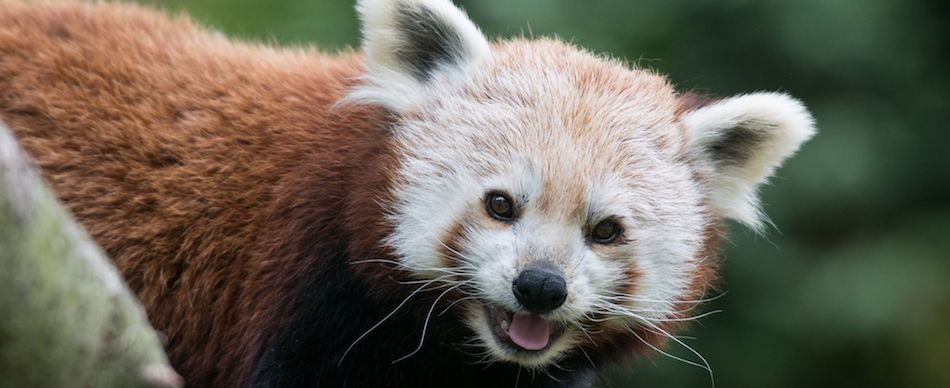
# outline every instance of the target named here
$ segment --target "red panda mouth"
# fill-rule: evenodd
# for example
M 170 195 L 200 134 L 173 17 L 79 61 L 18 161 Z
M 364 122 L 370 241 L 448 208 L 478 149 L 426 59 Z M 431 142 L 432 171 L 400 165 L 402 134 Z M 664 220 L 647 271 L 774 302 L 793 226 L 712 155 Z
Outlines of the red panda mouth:
M 497 342 L 505 345 L 512 350 L 524 352 L 539 352 L 545 350 L 563 334 L 564 326 L 556 322 L 549 321 L 536 314 L 514 313 L 492 304 L 485 304 L 491 330 Z

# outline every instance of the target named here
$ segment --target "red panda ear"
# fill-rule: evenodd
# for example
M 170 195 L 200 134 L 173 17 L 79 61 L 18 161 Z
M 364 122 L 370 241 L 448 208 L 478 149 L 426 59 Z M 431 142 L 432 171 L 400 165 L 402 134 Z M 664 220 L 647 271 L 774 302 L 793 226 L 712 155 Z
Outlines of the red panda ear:
M 813 118 L 801 102 L 785 94 L 773 93 L 754 93 L 715 101 L 686 112 L 682 119 L 689 132 L 691 157 L 710 170 L 707 197 L 711 205 L 724 217 L 735 219 L 757 230 L 761 229 L 762 219 L 757 192 L 759 186 L 769 178 L 785 159 L 797 151 L 801 145 L 815 134 Z
M 365 55 L 366 76 L 362 85 L 350 94 L 349 98 L 382 105 L 395 111 L 407 110 L 427 96 L 425 91 L 446 78 L 436 76 L 464 74 L 473 65 L 489 55 L 489 46 L 485 37 L 463 12 L 448 0 L 360 0 L 357 5 L 362 24 L 363 48 Z

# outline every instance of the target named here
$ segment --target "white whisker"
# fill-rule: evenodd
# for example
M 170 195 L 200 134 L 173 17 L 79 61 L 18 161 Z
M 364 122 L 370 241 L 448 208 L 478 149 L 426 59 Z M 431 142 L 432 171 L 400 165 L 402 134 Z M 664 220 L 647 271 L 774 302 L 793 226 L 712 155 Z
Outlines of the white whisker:
M 391 317 L 408 302 L 411 298 L 430 284 L 435 282 L 439 279 L 434 279 L 428 283 L 424 284 L 413 291 L 387 315 L 382 319 L 371 327 L 355 340 L 346 350 L 341 357 L 338 366 L 342 364 L 343 360 L 356 344 L 385 322 L 387 320 Z
M 460 298 L 454 301 L 446 307 L 443 311 L 438 314 L 438 316 L 442 316 L 443 315 L 453 307 L 459 303 L 464 301 L 467 300 L 474 300 L 478 298 L 475 296 L 465 296 L 467 297 Z
M 398 363 L 398 362 L 410 357 L 418 352 L 422 347 L 424 343 L 425 336 L 430 318 L 435 307 L 439 301 L 443 297 L 448 293 L 466 283 L 461 283 L 447 289 L 440 294 L 435 300 L 432 304 L 425 318 L 420 340 L 418 346 L 411 352 L 393 361 L 392 364 Z
M 396 261 L 387 259 L 379 258 L 375 258 L 373 259 L 369 259 L 353 261 L 350 262 L 351 265 L 355 265 L 371 263 L 377 263 L 392 264 L 398 266 L 401 264 Z
M 654 346 L 647 344 L 652 348 L 660 352 L 678 359 L 687 363 L 701 368 L 708 371 L 712 388 L 715 388 L 715 381 L 713 372 L 707 360 L 697 351 L 674 336 L 671 335 L 667 332 L 655 325 L 650 323 L 646 323 L 651 326 L 656 330 L 662 333 L 666 337 L 683 347 L 695 355 L 701 360 L 703 364 L 697 363 L 680 358 L 661 351 Z M 634 330 L 630 329 L 632 333 L 639 338 L 636 334 Z
M 589 362 L 591 366 L 591 367 L 596 368 L 596 366 L 592 359 L 588 354 L 582 347 L 578 347 L 578 351 L 579 349 L 581 352 Z
M 720 294 L 712 297 L 689 300 L 685 299 L 681 300 L 663 300 L 647 299 L 621 293 L 613 292 L 608 292 L 607 295 L 601 297 L 611 300 L 618 300 L 635 302 L 658 303 L 671 303 L 675 304 L 686 303 L 704 303 L 714 301 L 725 296 L 728 292 L 723 292 Z

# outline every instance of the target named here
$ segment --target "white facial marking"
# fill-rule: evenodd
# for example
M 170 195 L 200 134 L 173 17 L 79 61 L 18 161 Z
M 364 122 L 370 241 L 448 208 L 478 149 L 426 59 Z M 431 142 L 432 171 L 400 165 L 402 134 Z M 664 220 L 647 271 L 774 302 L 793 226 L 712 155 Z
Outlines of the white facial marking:
M 463 13 L 444 0 L 361 0 L 360 7 L 364 28 L 367 73 L 363 83 L 350 94 L 349 101 L 382 105 L 395 116 L 390 136 L 399 160 L 391 190 L 395 202 L 388 217 L 394 230 L 385 243 L 392 247 L 403 269 L 423 279 L 444 278 L 447 273 L 462 277 L 477 299 L 460 305 L 468 325 L 492 358 L 541 368 L 556 361 L 588 339 L 580 330 L 596 315 L 610 319 L 602 324 L 626 328 L 676 315 L 675 307 L 687 296 L 704 257 L 700 257 L 713 211 L 756 226 L 755 188 L 812 133 L 810 118 L 798 102 L 776 95 L 742 96 L 677 116 L 678 97 L 665 78 L 601 58 L 556 41 L 512 41 L 490 45 Z M 512 291 L 512 282 L 529 264 L 544 260 L 563 274 L 569 291 L 565 303 L 542 317 L 564 329 L 562 335 L 538 352 L 514 352 L 496 336 L 495 324 L 507 331 L 510 321 L 492 322 L 485 306 L 497 307 L 509 312 L 525 312 Z M 445 33 L 432 42 L 441 56 L 401 56 L 419 47 L 409 37 L 428 39 L 400 29 L 398 10 L 405 6 L 428 9 L 427 23 Z M 516 219 L 506 223 L 486 215 L 484 196 L 493 190 L 508 194 L 518 209 Z M 623 234 L 616 244 L 593 243 L 587 234 L 596 223 L 608 218 L 619 222 Z M 725 143 L 736 126 L 771 134 L 762 141 Z M 726 159 L 713 150 L 749 157 Z
M 492 61 L 474 72 L 459 88 L 442 90 L 431 102 L 401 116 L 392 132 L 402 159 L 393 193 L 397 201 L 391 220 L 396 227 L 389 241 L 406 269 L 423 276 L 437 276 L 443 235 L 459 222 L 466 226 L 459 246 L 479 299 L 510 311 L 523 311 L 512 292 L 512 282 L 531 261 L 549 261 L 563 272 L 569 288 L 566 303 L 544 317 L 566 327 L 563 335 L 537 354 L 512 353 L 496 341 L 485 311 L 473 307 L 467 322 L 494 357 L 528 366 L 541 366 L 554 362 L 585 336 L 575 328 L 629 282 L 636 281 L 636 300 L 612 300 L 614 304 L 637 310 L 645 318 L 666 317 L 689 285 L 706 220 L 701 214 L 701 195 L 687 163 L 675 161 L 675 150 L 656 149 L 656 138 L 680 136 L 672 114 L 673 93 L 662 80 L 650 74 L 625 71 L 618 65 L 571 49 L 568 58 L 553 51 L 548 58 L 527 55 L 516 43 L 508 55 L 495 54 Z M 556 70 L 547 60 L 562 62 L 566 59 L 622 72 L 634 82 L 657 89 L 642 97 L 615 94 L 580 82 L 570 67 Z M 508 193 L 521 211 L 516 221 L 507 226 L 484 215 L 484 195 L 493 189 Z M 624 246 L 593 246 L 587 235 L 590 226 L 605 217 L 615 217 L 624 222 Z M 551 51 L 569 50 L 560 44 L 546 42 Z M 635 267 L 640 278 L 629 279 L 627 267 Z M 483 100 L 471 96 L 492 96 Z

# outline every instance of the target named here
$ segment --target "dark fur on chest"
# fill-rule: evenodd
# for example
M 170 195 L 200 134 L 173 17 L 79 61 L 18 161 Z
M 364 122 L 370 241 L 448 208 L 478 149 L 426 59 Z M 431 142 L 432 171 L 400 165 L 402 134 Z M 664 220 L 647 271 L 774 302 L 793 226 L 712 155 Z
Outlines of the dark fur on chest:
M 317 271 L 299 286 L 299 297 L 291 316 L 286 317 L 288 323 L 277 337 L 277 341 L 260 355 L 255 366 L 253 387 L 496 387 L 585 387 L 590 385 L 593 374 L 589 361 L 569 358 L 558 364 L 564 369 L 552 368 L 543 372 L 531 372 L 509 363 L 499 362 L 488 364 L 479 361 L 479 348 L 463 344 L 474 334 L 460 322 L 457 314 L 452 311 L 439 315 L 448 303 L 440 302 L 430 320 L 422 348 L 414 355 L 394 363 L 417 348 L 427 312 L 437 291 L 429 291 L 427 296 L 418 294 L 395 314 L 354 346 L 341 362 L 341 357 L 350 345 L 368 329 L 386 316 L 417 286 L 405 285 L 406 292 L 387 298 L 376 298 L 369 294 L 369 286 L 357 277 L 338 251 L 327 258 L 328 267 Z

